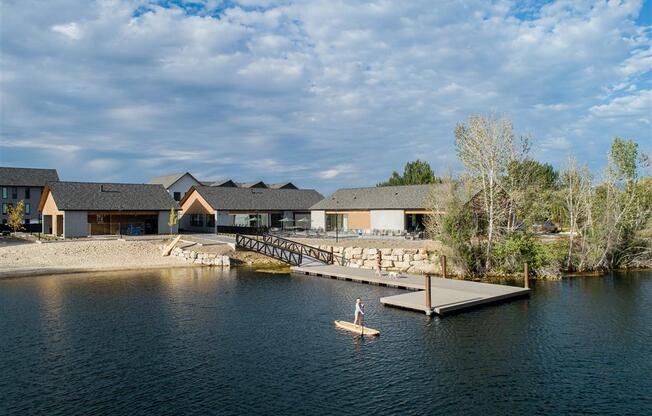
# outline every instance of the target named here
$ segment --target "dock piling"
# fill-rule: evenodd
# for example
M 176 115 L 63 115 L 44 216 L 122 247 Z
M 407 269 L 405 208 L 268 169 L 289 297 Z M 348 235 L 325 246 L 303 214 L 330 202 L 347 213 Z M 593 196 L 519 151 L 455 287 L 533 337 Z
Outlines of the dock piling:
M 431 294 L 431 277 L 428 273 L 425 276 L 425 297 L 426 313 L 429 317 L 432 313 Z
M 529 271 L 528 264 L 526 261 L 524 264 L 524 288 L 529 289 Z
M 446 256 L 441 254 L 440 259 L 442 273 L 442 277 L 444 278 L 447 278 L 447 267 Z

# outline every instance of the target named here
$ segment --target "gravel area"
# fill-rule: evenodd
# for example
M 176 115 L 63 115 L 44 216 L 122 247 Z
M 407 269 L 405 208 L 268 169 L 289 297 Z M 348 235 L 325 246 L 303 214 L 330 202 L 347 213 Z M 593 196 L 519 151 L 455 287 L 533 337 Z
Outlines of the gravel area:
M 39 244 L 35 243 L 6 246 L 0 246 L 0 277 L 57 273 L 65 272 L 131 269 L 141 269 L 163 267 L 189 266 L 181 259 L 173 256 L 163 257 L 160 248 L 161 241 L 80 240 L 56 242 Z

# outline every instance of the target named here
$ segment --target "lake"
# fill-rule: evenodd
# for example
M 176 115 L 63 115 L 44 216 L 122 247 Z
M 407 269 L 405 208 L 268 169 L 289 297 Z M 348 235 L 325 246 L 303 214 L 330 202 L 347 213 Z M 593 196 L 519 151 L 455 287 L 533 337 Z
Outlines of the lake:
M 378 298 L 403 291 L 315 277 L 260 273 L 244 269 L 225 271 L 209 268 L 48 276 L 0 280 L 0 415 L 70 415 L 93 414 L 166 415 L 205 414 L 227 415 L 424 414 L 652 414 L 652 272 L 616 273 L 599 277 L 576 277 L 557 282 L 534 282 L 532 297 L 439 318 L 381 306 Z M 334 328 L 333 319 L 351 320 L 356 296 L 366 300 L 366 325 L 381 330 L 380 338 L 364 339 Z

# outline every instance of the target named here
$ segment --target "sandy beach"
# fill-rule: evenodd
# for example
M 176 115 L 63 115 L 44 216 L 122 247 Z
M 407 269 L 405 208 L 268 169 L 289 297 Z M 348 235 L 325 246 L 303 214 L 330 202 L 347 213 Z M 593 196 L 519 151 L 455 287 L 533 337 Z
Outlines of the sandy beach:
M 161 241 L 82 240 L 38 244 L 34 243 L 0 245 L 0 278 L 7 277 L 79 272 L 84 271 L 92 271 L 181 267 L 191 267 L 194 266 L 177 257 L 172 256 L 166 257 L 162 256 L 160 248 Z

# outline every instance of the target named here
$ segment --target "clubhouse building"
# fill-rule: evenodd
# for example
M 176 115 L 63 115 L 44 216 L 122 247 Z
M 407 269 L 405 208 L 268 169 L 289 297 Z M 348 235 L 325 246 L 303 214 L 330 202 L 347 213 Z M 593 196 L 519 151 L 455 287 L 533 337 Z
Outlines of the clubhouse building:
M 294 227 L 309 228 L 311 223 L 310 214 L 310 209 L 314 204 L 323 199 L 322 195 L 313 189 L 297 189 L 292 185 L 278 186 L 273 188 L 267 185 L 263 186 L 226 186 L 221 183 L 210 186 L 195 186 L 191 188 L 180 202 L 181 209 L 180 228 L 184 230 L 198 232 L 239 232 L 244 231 L 248 228 L 287 228 Z
M 414 185 L 341 189 L 311 207 L 311 228 L 332 231 L 336 230 L 353 231 L 365 234 L 380 232 L 387 233 L 419 232 L 425 229 L 425 218 L 432 212 L 428 205 L 428 198 L 442 185 Z

